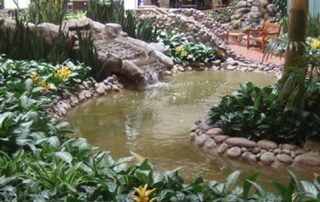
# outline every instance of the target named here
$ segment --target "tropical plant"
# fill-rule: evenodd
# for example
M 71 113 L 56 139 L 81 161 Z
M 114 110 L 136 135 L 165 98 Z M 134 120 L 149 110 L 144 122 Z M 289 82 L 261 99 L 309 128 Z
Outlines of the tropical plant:
M 275 86 L 260 88 L 255 86 L 250 82 L 242 85 L 238 91 L 231 95 L 224 96 L 218 105 L 211 108 L 208 117 L 208 122 L 212 125 L 222 128 L 228 135 L 239 137 L 245 137 L 254 140 L 268 139 L 278 142 L 290 142 L 303 144 L 307 138 L 313 137 L 317 137 L 320 129 L 319 121 L 320 115 L 320 108 L 316 105 L 320 100 L 320 96 L 319 80 L 315 81 L 308 85 L 303 86 L 306 90 L 305 97 L 300 97 L 302 105 L 298 114 L 294 108 L 289 108 L 291 100 L 290 99 L 284 103 L 279 101 L 280 87 L 282 85 L 283 80 L 280 80 Z
M 28 11 L 29 13 L 29 21 L 38 24 L 45 22 L 50 22 L 59 25 L 61 24 L 63 20 L 67 13 L 67 1 L 61 0 L 49 0 L 51 1 L 43 0 L 33 0 L 30 4 Z
M 123 26 L 125 22 L 125 18 L 124 1 L 122 0 L 117 1 L 97 0 L 99 1 L 94 0 L 90 0 L 88 3 L 87 16 L 92 19 L 98 21 L 102 23 L 115 23 L 119 24 Z
M 49 44 L 41 32 L 34 28 L 32 31 L 27 22 L 20 18 L 16 14 L 15 24 L 14 28 L 5 27 L 3 23 L 0 23 L 0 52 L 4 54 L 13 59 L 45 60 L 49 61 L 53 63 L 60 63 L 70 58 L 71 54 L 71 48 L 72 42 L 69 38 L 67 33 L 65 33 L 61 30 L 61 26 L 58 35 L 52 38 L 52 43 Z
M 316 16 L 313 16 L 309 15 L 308 19 L 307 32 L 307 36 L 309 37 L 313 37 L 315 38 L 320 36 L 320 15 Z
M 201 43 L 189 42 L 186 37 L 182 37 L 180 33 L 171 32 L 165 31 L 159 31 L 158 36 L 158 41 L 164 44 L 166 48 L 165 53 L 169 56 L 173 58 L 176 62 L 184 64 L 197 64 L 201 63 L 204 64 L 208 64 L 218 59 L 223 59 L 224 57 L 217 47 L 209 47 Z
M 77 30 L 77 34 L 79 43 L 78 49 L 76 52 L 76 57 L 78 61 L 80 61 L 84 64 L 91 67 L 92 68 L 91 72 L 91 76 L 92 76 L 97 79 L 100 78 L 104 65 L 99 63 L 97 50 L 96 49 L 92 35 L 92 32 L 83 33 Z

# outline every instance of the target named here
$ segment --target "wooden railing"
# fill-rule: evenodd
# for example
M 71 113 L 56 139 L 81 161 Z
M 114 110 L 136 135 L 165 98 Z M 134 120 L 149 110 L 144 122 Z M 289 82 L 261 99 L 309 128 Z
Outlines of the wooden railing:
M 141 6 L 136 9 L 135 10 L 135 11 L 144 12 L 152 12 L 156 14 L 163 15 L 168 15 L 170 14 L 166 11 L 158 7 L 154 6 Z

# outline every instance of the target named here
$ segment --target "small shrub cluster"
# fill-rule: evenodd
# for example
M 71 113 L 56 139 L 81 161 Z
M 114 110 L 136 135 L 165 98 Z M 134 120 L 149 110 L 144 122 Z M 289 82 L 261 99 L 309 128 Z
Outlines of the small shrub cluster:
M 164 44 L 166 49 L 166 54 L 171 57 L 177 62 L 185 65 L 190 64 L 189 65 L 202 63 L 203 64 L 209 64 L 214 61 L 219 59 L 222 60 L 224 59 L 223 52 L 220 52 L 217 47 L 209 47 L 201 43 L 189 42 L 186 37 L 182 37 L 180 33 L 171 32 L 165 31 L 159 31 L 158 36 L 158 41 Z
M 297 112 L 296 110 L 286 107 L 286 103 L 282 103 L 278 101 L 279 93 L 279 84 L 262 88 L 256 87 L 251 82 L 241 85 L 240 90 L 239 90 L 231 95 L 224 96 L 219 104 L 211 108 L 208 117 L 210 124 L 220 127 L 229 135 L 239 137 L 245 137 L 254 140 L 268 139 L 278 142 L 287 142 L 304 144 L 303 143 L 307 138 L 319 136 L 320 127 L 319 123 L 320 119 L 320 109 L 317 103 L 320 102 L 320 81 L 314 82 L 309 86 L 306 101 L 303 107 L 302 111 Z

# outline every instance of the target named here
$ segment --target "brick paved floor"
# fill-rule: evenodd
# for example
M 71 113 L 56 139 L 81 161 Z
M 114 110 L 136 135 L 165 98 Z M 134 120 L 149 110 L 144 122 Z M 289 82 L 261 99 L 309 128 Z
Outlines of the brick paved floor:
M 240 45 L 233 45 L 229 44 L 228 47 L 229 47 L 234 51 L 240 54 L 246 58 L 254 61 L 258 61 L 261 62 L 263 57 L 263 53 L 257 49 L 253 48 L 248 49 L 244 46 Z M 282 65 L 284 64 L 284 60 L 283 56 L 282 58 L 274 56 L 273 56 L 266 61 L 263 62 L 266 63 L 272 63 L 278 65 Z

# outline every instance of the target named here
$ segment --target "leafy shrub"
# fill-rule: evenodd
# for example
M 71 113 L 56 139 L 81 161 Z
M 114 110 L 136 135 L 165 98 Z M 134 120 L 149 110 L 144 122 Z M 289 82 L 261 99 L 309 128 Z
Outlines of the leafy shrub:
M 315 82 L 309 87 L 305 104 L 304 103 L 303 110 L 298 113 L 293 109 L 286 107 L 286 103 L 278 102 L 279 90 L 279 84 L 272 87 L 268 86 L 269 87 L 260 88 L 255 86 L 250 82 L 240 86 L 240 90 L 231 95 L 224 96 L 219 104 L 211 108 L 208 116 L 208 120 L 210 124 L 223 128 L 224 131 L 231 136 L 244 137 L 254 140 L 268 139 L 278 142 L 289 142 L 302 144 L 307 138 L 317 136 L 320 129 L 319 120 L 320 122 L 320 109 L 317 104 L 320 100 L 320 82 Z
M 234 8 L 226 8 L 226 9 L 215 11 L 210 11 L 208 14 L 209 17 L 216 21 L 223 23 L 230 22 L 231 20 L 231 16 L 232 16 L 234 12 Z
M 167 31 L 160 31 L 158 35 L 158 41 L 164 44 L 166 48 L 166 54 L 174 59 L 176 62 L 184 64 L 196 64 L 200 63 L 207 64 L 212 62 L 215 60 L 224 58 L 222 53 L 218 49 L 217 47 L 209 47 L 201 43 L 189 42 L 186 37 L 182 37 L 179 33 L 171 33 Z

